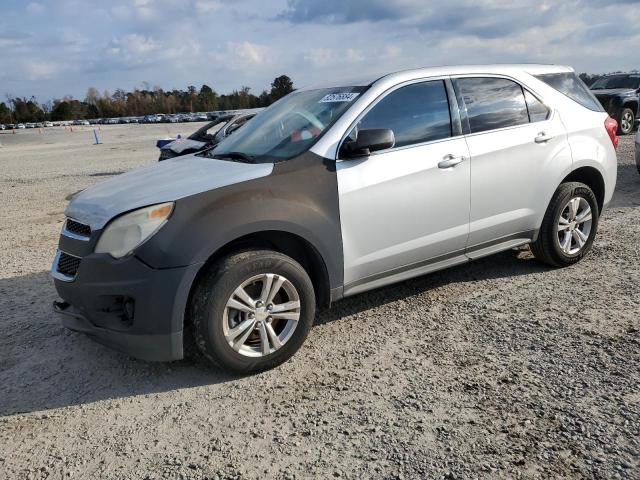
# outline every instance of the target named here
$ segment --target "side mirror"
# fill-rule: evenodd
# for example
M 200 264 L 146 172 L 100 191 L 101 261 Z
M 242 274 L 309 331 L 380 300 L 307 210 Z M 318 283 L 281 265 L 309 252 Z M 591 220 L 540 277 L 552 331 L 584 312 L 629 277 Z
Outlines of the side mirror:
M 392 129 L 364 129 L 358 131 L 356 140 L 344 143 L 341 150 L 346 157 L 356 157 L 369 155 L 373 152 L 386 149 L 391 148 L 395 145 L 395 137 Z

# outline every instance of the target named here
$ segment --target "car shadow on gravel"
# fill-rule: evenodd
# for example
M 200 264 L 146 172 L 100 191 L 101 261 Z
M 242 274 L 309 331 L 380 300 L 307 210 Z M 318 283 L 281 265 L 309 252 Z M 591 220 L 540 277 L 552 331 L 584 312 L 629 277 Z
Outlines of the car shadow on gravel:
M 61 325 L 60 320 L 51 310 L 51 304 L 57 296 L 48 272 L 33 274 L 0 280 L 0 417 L 10 415 L 92 403 L 114 398 L 132 398 L 138 396 L 228 382 L 239 378 L 208 366 L 202 361 L 190 359 L 171 363 L 157 363 L 140 361 L 101 345 L 82 334 L 68 331 Z
M 49 308 L 56 295 L 48 271 L 36 274 L 0 280 L 0 383 L 3 391 L 0 397 L 0 416 L 38 411 L 91 403 L 114 398 L 124 398 L 235 381 L 238 377 L 210 367 L 202 361 L 190 359 L 171 363 L 156 363 L 140 361 L 98 344 L 82 334 L 71 332 L 62 327 L 59 319 Z M 321 311 L 315 324 L 324 324 L 447 284 L 532 274 L 547 269 L 532 258 L 527 249 L 507 251 L 491 257 L 349 298 L 337 303 L 331 310 Z
M 537 261 L 532 255 L 528 247 L 523 246 L 443 270 L 434 272 L 396 284 L 374 290 L 347 298 L 337 303 L 329 310 L 325 310 L 320 313 L 316 321 L 316 325 L 326 324 L 346 316 L 356 314 L 372 308 L 380 306 L 417 295 L 425 291 L 437 288 L 448 284 L 473 282 L 492 279 L 530 275 L 552 269 Z

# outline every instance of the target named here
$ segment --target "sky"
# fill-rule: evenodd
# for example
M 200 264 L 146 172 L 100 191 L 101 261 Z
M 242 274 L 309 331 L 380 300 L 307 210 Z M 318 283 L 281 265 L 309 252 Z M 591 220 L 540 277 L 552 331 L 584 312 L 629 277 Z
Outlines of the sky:
M 482 63 L 552 63 L 570 65 L 580 72 L 599 73 L 640 68 L 640 0 L 463 0 L 459 1 L 389 0 L 0 0 L 0 96 L 35 96 L 41 102 L 69 95 L 83 100 L 90 85 L 101 91 L 149 86 L 169 89 L 206 84 L 221 94 L 248 85 L 256 95 L 269 87 L 272 79 L 281 74 L 288 74 L 297 86 L 425 66 Z

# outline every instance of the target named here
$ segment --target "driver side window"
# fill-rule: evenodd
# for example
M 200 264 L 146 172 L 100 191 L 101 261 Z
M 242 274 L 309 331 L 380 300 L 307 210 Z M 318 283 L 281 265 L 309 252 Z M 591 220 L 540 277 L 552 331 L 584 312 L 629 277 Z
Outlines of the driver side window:
M 437 80 L 418 83 L 399 88 L 389 94 L 381 100 L 366 114 L 349 134 L 348 139 L 357 136 L 357 130 L 379 128 L 391 129 L 395 136 L 395 147 L 400 147 L 448 138 L 452 136 L 451 118 L 445 84 L 443 80 Z

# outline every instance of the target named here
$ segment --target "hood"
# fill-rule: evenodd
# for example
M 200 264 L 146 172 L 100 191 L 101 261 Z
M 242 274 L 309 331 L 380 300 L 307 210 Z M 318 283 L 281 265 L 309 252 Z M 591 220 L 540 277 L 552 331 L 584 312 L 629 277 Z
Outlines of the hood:
M 72 199 L 65 212 L 67 216 L 91 226 L 92 230 L 98 230 L 104 227 L 109 220 L 122 213 L 150 205 L 176 200 L 214 189 L 266 176 L 272 172 L 273 164 L 269 163 L 251 164 L 213 159 L 193 155 L 189 155 L 163 161 L 122 174 L 88 188 L 78 194 Z
M 182 139 L 177 139 L 161 148 L 165 149 L 169 149 L 176 153 L 181 153 L 186 150 L 192 149 L 193 150 L 200 150 L 208 144 L 206 142 L 198 141 L 186 138 Z
M 597 96 L 611 96 L 625 94 L 632 94 L 636 92 L 632 89 L 626 88 L 616 88 L 614 89 L 599 89 L 591 90 L 592 93 Z

